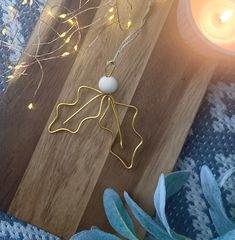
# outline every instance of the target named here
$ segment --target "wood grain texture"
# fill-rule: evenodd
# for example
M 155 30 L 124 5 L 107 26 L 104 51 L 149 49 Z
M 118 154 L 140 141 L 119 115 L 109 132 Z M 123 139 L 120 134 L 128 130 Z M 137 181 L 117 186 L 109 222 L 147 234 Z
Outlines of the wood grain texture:
M 108 149 L 107 147 L 110 142 L 110 138 L 91 122 L 84 127 L 79 135 L 62 134 L 54 135 L 50 135 L 45 128 L 34 152 L 24 177 L 18 189 L 10 208 L 9 212 L 17 217 L 35 224 L 60 236 L 67 237 L 75 232 L 108 155 Z M 115 25 L 111 28 L 106 30 L 96 43 L 93 48 L 86 49 L 87 47 L 97 34 L 95 29 L 91 29 L 88 33 L 78 56 L 62 90 L 58 101 L 73 101 L 77 87 L 84 84 L 91 86 L 96 86 L 99 76 L 103 76 L 106 61 L 112 58 L 121 42 L 128 33 L 120 32 L 119 27 Z M 162 5 L 155 5 L 151 15 L 141 36 L 132 43 L 120 57 L 118 63 L 118 68 L 116 69 L 115 76 L 120 82 L 120 89 L 115 97 L 124 102 L 129 103 L 132 98 L 143 72 L 169 11 L 172 1 L 167 1 Z M 140 0 L 134 4 L 135 6 L 133 19 L 139 19 L 144 12 L 143 4 Z M 104 15 L 103 8 L 97 12 L 97 18 Z M 121 118 L 125 116 L 125 110 L 120 112 Z M 100 51 L 105 45 L 106 47 L 105 51 Z M 113 159 L 113 162 L 118 161 Z
M 77 89 L 81 85 L 97 86 L 98 78 L 103 75 L 106 61 L 112 58 L 121 42 L 128 33 L 120 32 L 117 26 L 107 29 L 92 48 L 86 48 L 97 33 L 95 29 L 90 29 L 81 48 L 78 56 L 72 66 L 65 62 L 60 64 L 61 71 L 56 71 L 52 65 L 48 66 L 48 77 L 54 74 L 62 82 L 58 89 L 53 88 L 55 81 L 50 82 L 50 91 L 44 87 L 41 92 L 43 99 L 34 113 L 19 112 L 15 115 L 19 125 L 14 125 L 14 117 L 11 123 L 16 129 L 21 129 L 23 120 L 28 125 L 21 130 L 13 131 L 8 124 L 9 118 L 14 115 L 14 111 L 27 102 L 28 98 L 21 100 L 19 106 L 14 102 L 9 113 L 2 124 L 7 124 L 8 131 L 12 131 L 8 141 L 19 135 L 23 143 L 15 144 L 15 155 L 21 153 L 23 167 L 18 167 L 24 169 L 28 163 L 27 169 L 9 209 L 9 213 L 58 235 L 67 238 L 77 230 L 96 225 L 106 229 L 108 225 L 102 208 L 102 192 L 107 187 L 112 187 L 121 193 L 126 189 L 147 210 L 152 211 L 152 195 L 160 172 L 167 172 L 171 170 L 175 163 L 197 110 L 216 67 L 216 62 L 206 60 L 192 52 L 182 41 L 177 28 L 176 17 L 177 1 L 168 0 L 163 4 L 155 4 L 147 24 L 142 33 L 123 53 L 118 60 L 118 66 L 114 74 L 120 83 L 120 88 L 115 96 L 117 100 L 138 106 L 140 113 L 137 123 L 137 127 L 144 136 L 145 143 L 141 152 L 138 156 L 136 166 L 132 171 L 125 170 L 119 162 L 108 154 L 109 136 L 100 130 L 95 122 L 88 123 L 78 135 L 71 135 L 66 133 L 51 135 L 47 132 L 47 126 L 54 116 L 52 109 L 58 96 L 57 102 L 73 100 Z M 9 148 L 5 145 L 5 155 L 8 159 L 4 166 L 7 171 L 2 179 L 13 179 L 19 181 L 22 175 L 22 169 L 17 179 L 13 176 L 18 170 L 17 156 L 11 155 Z M 121 110 L 120 113 L 127 146 L 131 146 L 129 131 L 131 111 Z M 143 1 L 136 0 L 133 19 L 138 19 L 144 12 Z M 96 18 L 105 14 L 101 8 L 96 14 Z M 35 126 L 39 128 L 35 133 L 31 134 Z M 9 165 L 9 155 L 14 156 Z M 52 111 L 52 115 L 47 123 L 48 116 Z M 130 154 L 129 147 L 124 154 Z M 33 141 L 27 136 L 35 136 Z M 43 117 L 39 117 L 43 110 Z M 8 185 L 5 195 L 9 189 Z M 10 191 L 11 196 L 14 191 Z
M 44 79 L 40 89 L 36 97 L 32 100 L 32 97 L 36 88 L 41 75 L 39 67 L 35 64 L 30 70 L 29 75 L 20 78 L 12 82 L 8 88 L 4 96 L 0 98 L 0 125 L 1 129 L 0 134 L 0 183 L 1 187 L 0 196 L 0 209 L 6 211 L 10 204 L 26 169 L 36 145 L 54 106 L 75 59 L 75 55 L 68 58 L 59 60 L 52 60 L 43 65 L 45 73 Z M 78 7 L 78 0 L 64 1 L 51 0 L 47 4 L 50 6 L 56 3 L 65 5 L 72 10 Z M 31 53 L 35 52 L 35 48 L 31 44 L 37 37 L 38 24 L 29 42 L 29 46 L 26 50 Z M 55 36 L 45 30 L 41 35 L 41 41 L 47 42 Z M 95 12 L 93 11 L 81 17 L 81 22 L 91 22 L 94 16 Z M 33 100 L 35 107 L 34 111 L 29 111 L 27 105 Z M 39 53 L 44 53 L 48 51 L 48 46 L 44 46 L 39 49 Z M 58 31 L 62 31 L 61 26 L 56 24 L 54 27 Z M 100 0 L 92 1 L 92 6 L 99 4 Z M 22 61 L 27 61 L 26 56 L 22 56 Z M 61 43 L 55 43 L 54 45 L 55 49 Z M 82 32 L 85 38 L 86 31 Z
M 104 211 L 102 205 L 102 196 L 103 192 L 106 188 L 111 187 L 117 191 L 122 196 L 124 191 L 128 191 L 139 204 L 153 215 L 153 195 L 160 173 L 171 171 L 177 159 L 195 115 L 216 67 L 216 62 L 209 61 L 191 51 L 189 47 L 184 44 L 178 31 L 176 20 L 176 15 L 177 3 L 174 3 L 171 11 L 139 83 L 132 100 L 131 104 L 136 105 L 141 109 L 138 121 L 138 129 L 140 129 L 145 141 L 142 151 L 137 160 L 137 165 L 135 169 L 131 171 L 124 171 L 122 167 L 110 157 L 106 161 L 92 195 L 85 211 L 82 217 L 78 230 L 86 229 L 90 226 L 97 226 L 110 232 L 111 230 L 104 215 Z M 130 123 L 130 116 L 126 115 L 123 122 L 124 129 Z M 94 219 L 94 212 L 99 217 Z

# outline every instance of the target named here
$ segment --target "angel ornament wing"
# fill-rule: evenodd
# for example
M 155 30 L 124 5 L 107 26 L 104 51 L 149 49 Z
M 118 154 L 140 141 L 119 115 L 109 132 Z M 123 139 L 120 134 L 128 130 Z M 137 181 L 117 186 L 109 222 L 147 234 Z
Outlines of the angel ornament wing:
M 78 133 L 85 122 L 89 120 L 96 119 L 100 128 L 107 132 L 111 135 L 111 142 L 109 150 L 110 154 L 120 161 L 126 169 L 132 169 L 133 167 L 136 155 L 139 149 L 143 144 L 143 138 L 138 132 L 135 127 L 135 121 L 138 114 L 138 110 L 135 106 L 123 103 L 117 102 L 114 98 L 112 94 L 118 89 L 118 83 L 116 79 L 110 75 L 111 76 L 103 76 L 99 81 L 99 89 L 87 86 L 83 86 L 79 87 L 75 101 L 71 103 L 61 103 L 57 105 L 56 109 L 56 113 L 54 118 L 48 127 L 48 131 L 52 134 L 60 132 L 68 132 L 72 134 Z M 110 117 L 107 116 L 108 111 L 112 115 L 112 119 L 114 119 L 118 134 L 118 142 L 120 149 L 124 148 L 123 140 L 123 136 L 117 108 L 124 107 L 132 110 L 134 113 L 131 120 L 131 128 L 137 140 L 135 147 L 131 155 L 131 160 L 126 160 L 117 153 L 114 149 L 115 135 L 113 129 L 105 125 L 105 121 L 109 121 Z M 66 118 L 63 122 L 61 127 L 57 127 L 58 124 L 56 124 L 60 116 L 63 107 L 73 107 L 82 101 L 81 96 L 83 91 L 87 90 L 93 93 L 93 96 L 89 99 L 83 102 L 80 107 Z M 82 112 L 92 104 L 97 111 L 92 115 L 83 116 L 75 128 L 68 127 L 69 123 L 78 115 L 83 113 Z

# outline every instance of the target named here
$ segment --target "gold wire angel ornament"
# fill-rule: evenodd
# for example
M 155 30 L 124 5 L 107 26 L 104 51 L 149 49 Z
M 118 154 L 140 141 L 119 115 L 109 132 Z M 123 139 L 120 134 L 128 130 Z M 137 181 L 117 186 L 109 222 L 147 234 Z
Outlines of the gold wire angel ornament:
M 54 118 L 48 127 L 48 130 L 51 134 L 64 131 L 69 133 L 74 134 L 78 133 L 84 123 L 89 120 L 94 119 L 98 119 L 98 124 L 100 128 L 106 131 L 111 134 L 112 140 L 110 147 L 109 152 L 123 164 L 126 169 L 132 169 L 137 152 L 143 143 L 143 139 L 141 135 L 137 131 L 135 127 L 135 120 L 138 114 L 138 110 L 135 106 L 123 103 L 117 102 L 114 98 L 112 94 L 118 89 L 118 83 L 116 79 L 109 74 L 108 75 L 106 70 L 106 75 L 100 78 L 98 86 L 99 86 L 99 90 L 95 88 L 87 86 L 82 86 L 78 88 L 76 100 L 72 103 L 61 103 L 57 105 L 56 110 L 56 114 Z M 117 128 L 119 143 L 120 148 L 123 149 L 124 145 L 123 140 L 123 136 L 118 112 L 116 107 L 125 107 L 134 110 L 134 114 L 132 118 L 131 127 L 135 135 L 139 140 L 137 145 L 132 153 L 130 161 L 126 161 L 118 154 L 114 152 L 113 147 L 115 139 L 114 131 L 110 128 L 105 126 L 103 122 L 106 115 L 110 109 L 114 117 Z M 55 124 L 59 117 L 60 109 L 64 106 L 72 107 L 78 104 L 80 99 L 81 91 L 86 90 L 93 92 L 95 95 L 81 106 L 80 106 L 78 110 L 72 113 L 63 123 L 64 127 L 54 128 L 53 127 Z M 96 114 L 83 118 L 75 129 L 70 128 L 64 126 L 73 118 L 97 99 L 99 99 L 98 110 Z M 111 66 L 114 70 L 114 63 L 109 61 L 107 67 Z
M 112 155 L 120 161 L 127 170 L 133 168 L 135 158 L 138 150 L 143 144 L 143 138 L 138 132 L 135 127 L 135 121 L 138 114 L 138 110 L 135 106 L 115 101 L 113 94 L 118 88 L 118 83 L 116 79 L 112 75 L 112 74 L 116 66 L 116 60 L 120 53 L 138 36 L 144 26 L 152 5 L 152 0 L 148 0 L 147 8 L 139 26 L 130 33 L 123 41 L 117 51 L 113 59 L 109 61 L 106 67 L 106 72 L 105 76 L 101 77 L 98 85 L 99 89 L 87 86 L 82 86 L 78 88 L 77 95 L 75 102 L 71 103 L 61 103 L 57 105 L 56 110 L 56 115 L 48 127 L 48 131 L 53 134 L 58 132 L 65 131 L 74 134 L 78 133 L 82 126 L 84 122 L 93 119 L 98 119 L 98 124 L 100 128 L 110 133 L 112 137 L 112 142 L 111 142 L 109 151 L 111 155 Z M 131 155 L 131 159 L 127 161 L 113 150 L 115 139 L 115 132 L 111 128 L 104 125 L 104 118 L 108 115 L 108 111 L 110 110 L 116 124 L 118 135 L 120 149 L 124 149 L 124 145 L 123 136 L 120 121 L 119 115 L 117 109 L 119 107 L 125 107 L 134 111 L 131 123 L 131 128 L 138 141 Z M 87 101 L 77 110 L 70 115 L 63 123 L 63 127 L 53 128 L 59 116 L 59 112 L 61 107 L 66 106 L 71 107 L 76 105 L 79 101 L 82 90 L 89 90 L 95 94 L 92 98 Z M 98 99 L 99 99 L 98 111 L 95 115 L 91 115 L 82 119 L 78 125 L 75 129 L 68 128 L 66 124 L 70 123 L 71 119 L 72 119 Z M 111 117 L 106 118 L 110 121 Z

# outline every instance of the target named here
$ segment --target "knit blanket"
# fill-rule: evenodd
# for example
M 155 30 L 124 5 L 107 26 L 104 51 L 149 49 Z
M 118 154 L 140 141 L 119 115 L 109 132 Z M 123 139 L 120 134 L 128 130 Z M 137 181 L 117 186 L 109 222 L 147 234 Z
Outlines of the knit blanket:
M 61 239 L 57 237 L 40 229 L 36 227 L 19 220 L 2 212 L 0 212 L 0 240 L 59 240 Z
M 26 45 L 31 34 L 33 30 L 37 20 L 47 0 L 35 0 L 31 7 L 29 1 L 24 5 L 22 0 L 0 0 L 0 96 L 4 92 L 7 86 L 9 80 L 7 77 L 12 73 L 9 69 L 10 66 L 16 66 L 21 56 L 21 54 Z M 5 42 L 9 45 L 6 47 Z
M 235 83 L 231 75 L 231 80 L 226 82 L 222 75 L 216 82 L 212 82 L 209 87 L 192 127 L 175 168 L 175 170 L 191 170 L 192 173 L 190 178 L 183 190 L 169 200 L 167 211 L 169 221 L 171 225 L 177 232 L 196 240 L 207 240 L 217 236 L 209 216 L 208 207 L 202 193 L 199 178 L 199 172 L 203 164 L 207 165 L 211 170 L 217 179 L 225 172 L 235 166 Z M 228 180 L 223 188 L 223 193 L 224 205 L 228 215 L 231 219 L 235 219 L 235 179 L 233 177 Z

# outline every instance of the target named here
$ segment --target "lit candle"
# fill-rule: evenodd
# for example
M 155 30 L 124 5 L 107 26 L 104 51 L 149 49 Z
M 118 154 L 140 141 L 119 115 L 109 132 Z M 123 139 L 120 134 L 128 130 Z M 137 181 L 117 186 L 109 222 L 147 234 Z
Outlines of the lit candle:
M 189 21 L 191 27 L 198 36 L 200 40 L 202 40 L 208 45 L 221 52 L 234 55 L 235 53 L 235 0 L 180 0 L 179 13 L 183 15 L 185 21 Z M 186 25 L 181 23 L 183 21 L 182 16 L 178 16 L 179 21 L 179 25 Z M 195 31 L 195 27 L 198 29 Z M 194 24 L 196 26 L 191 26 Z M 183 33 L 182 28 L 181 31 Z

